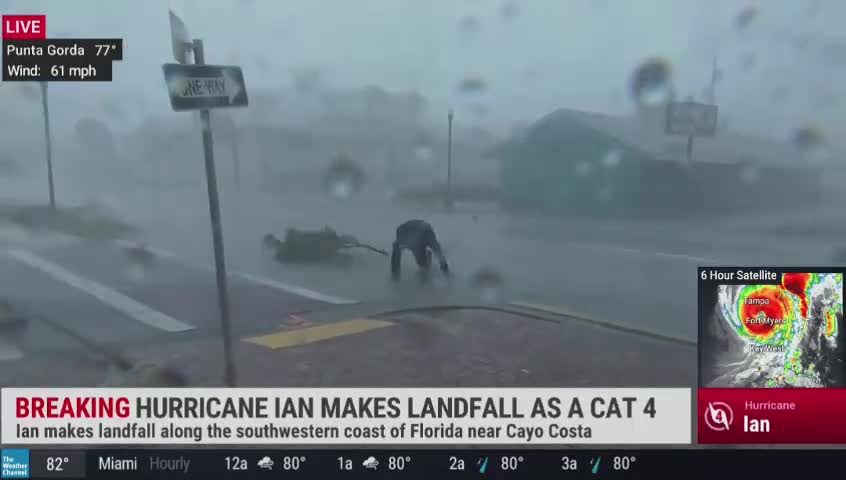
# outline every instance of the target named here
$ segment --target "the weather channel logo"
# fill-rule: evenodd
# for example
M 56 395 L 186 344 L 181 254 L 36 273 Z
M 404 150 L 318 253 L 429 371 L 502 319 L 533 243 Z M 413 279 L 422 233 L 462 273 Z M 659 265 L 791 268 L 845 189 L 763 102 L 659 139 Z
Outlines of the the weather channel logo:
M 0 470 L 0 478 L 6 479 L 19 478 L 30 478 L 29 463 L 29 450 L 25 449 L 4 449 L 0 451 L 0 457 L 2 457 L 2 470 Z

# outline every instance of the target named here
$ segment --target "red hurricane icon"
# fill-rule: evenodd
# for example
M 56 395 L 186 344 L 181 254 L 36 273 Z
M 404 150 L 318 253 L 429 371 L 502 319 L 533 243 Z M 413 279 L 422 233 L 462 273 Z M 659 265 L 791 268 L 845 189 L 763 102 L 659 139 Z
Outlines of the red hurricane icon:
M 723 402 L 709 402 L 708 406 L 704 413 L 704 421 L 709 428 L 715 431 L 728 431 L 733 421 L 733 412 L 730 406 Z

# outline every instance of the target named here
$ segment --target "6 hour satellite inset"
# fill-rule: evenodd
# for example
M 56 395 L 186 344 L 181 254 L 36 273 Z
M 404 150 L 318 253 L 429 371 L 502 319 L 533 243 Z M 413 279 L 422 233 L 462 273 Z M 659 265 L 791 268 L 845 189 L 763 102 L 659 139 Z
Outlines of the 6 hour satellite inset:
M 700 386 L 720 388 L 732 387 L 745 388 L 841 388 L 846 386 L 846 349 L 843 322 L 843 273 L 780 273 L 781 280 L 775 284 L 744 285 L 703 282 L 700 286 L 700 303 L 706 302 L 710 304 L 700 305 Z

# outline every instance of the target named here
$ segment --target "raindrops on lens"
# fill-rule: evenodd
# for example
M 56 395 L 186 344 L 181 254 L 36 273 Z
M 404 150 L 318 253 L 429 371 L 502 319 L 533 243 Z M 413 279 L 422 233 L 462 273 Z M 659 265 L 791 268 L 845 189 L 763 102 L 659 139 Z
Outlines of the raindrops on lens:
M 760 179 L 761 174 L 760 170 L 757 166 L 753 166 L 749 165 L 742 168 L 740 172 L 740 179 L 742 183 L 748 184 L 752 184 L 757 183 Z
M 493 302 L 501 300 L 504 292 L 505 282 L 503 275 L 493 268 L 485 267 L 476 272 L 470 279 L 471 286 L 478 294 L 481 300 L 487 302 Z
M 825 140 L 825 134 L 822 128 L 816 125 L 806 125 L 797 129 L 794 133 L 792 139 L 792 144 L 802 151 L 806 151 L 821 146 Z
M 738 30 L 743 30 L 753 23 L 760 13 L 759 8 L 753 5 L 749 5 L 740 10 L 737 14 L 735 18 L 735 25 Z
M 827 159 L 829 154 L 826 144 L 826 135 L 824 130 L 818 125 L 805 125 L 796 130 L 793 135 L 792 140 L 793 145 L 798 149 L 805 161 L 812 162 L 823 161 Z
M 519 14 L 519 6 L 515 0 L 506 0 L 502 6 L 500 12 L 503 18 L 508 20 L 516 18 Z
M 481 23 L 477 17 L 471 16 L 465 16 L 459 20 L 459 30 L 466 34 L 471 34 L 476 32 L 479 30 Z
M 124 247 L 124 252 L 127 258 L 127 262 L 125 274 L 128 280 L 138 283 L 143 281 L 147 273 L 153 266 L 155 260 L 155 256 L 148 248 L 140 244 L 135 245 L 129 245 Z
M 27 100 L 34 101 L 41 101 L 41 93 L 39 88 L 36 84 L 32 83 L 21 83 L 17 85 L 18 91 L 19 91 L 21 96 Z
M 669 62 L 662 59 L 652 58 L 639 65 L 632 75 L 630 87 L 632 97 L 636 105 L 640 107 L 652 107 L 660 105 L 671 99 L 673 93 L 672 76 L 672 68 Z
M 468 77 L 460 81 L 457 87 L 458 92 L 464 94 L 472 94 L 481 93 L 487 90 L 487 84 L 485 80 L 481 78 L 477 77 Z
M 342 199 L 347 198 L 353 194 L 355 189 L 354 186 L 354 180 L 351 174 L 337 173 L 328 181 L 328 192 L 331 197 Z
M 743 71 L 749 71 L 755 68 L 757 64 L 757 58 L 756 54 L 752 53 L 747 53 L 741 56 L 740 65 Z
M 591 174 L 592 170 L 593 170 L 591 164 L 584 161 L 577 164 L 575 168 L 575 172 L 577 176 L 585 177 Z
M 620 164 L 622 160 L 623 154 L 622 150 L 618 149 L 610 150 L 603 155 L 600 160 L 601 165 L 605 168 L 611 169 L 616 168 Z

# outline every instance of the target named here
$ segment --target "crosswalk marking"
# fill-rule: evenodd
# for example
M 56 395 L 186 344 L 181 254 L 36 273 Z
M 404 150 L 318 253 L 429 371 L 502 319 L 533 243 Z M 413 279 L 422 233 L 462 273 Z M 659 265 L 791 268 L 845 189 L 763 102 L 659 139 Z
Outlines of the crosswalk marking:
M 297 295 L 306 298 L 336 305 L 348 305 L 360 303 L 356 300 L 350 299 L 327 294 L 310 289 L 282 282 L 253 274 L 242 272 L 230 272 L 228 276 L 239 277 L 245 280 Z M 175 261 L 194 268 L 198 268 L 207 271 L 214 271 L 214 267 L 196 262 L 191 262 L 186 260 L 174 253 L 160 248 L 144 245 L 143 247 L 155 255 Z M 140 243 L 124 240 L 116 240 L 115 244 L 122 247 L 130 247 L 142 245 Z
M 180 321 L 153 309 L 106 286 L 71 272 L 56 264 L 25 250 L 12 250 L 6 253 L 17 260 L 39 270 L 55 279 L 80 290 L 94 297 L 113 308 L 138 321 L 151 327 L 169 332 L 181 332 L 195 330 L 194 326 Z
M 309 344 L 334 338 L 362 333 L 373 330 L 393 326 L 391 322 L 369 319 L 354 319 L 345 321 L 335 322 L 324 325 L 288 330 L 260 336 L 242 339 L 243 341 L 271 349 L 278 349 Z

